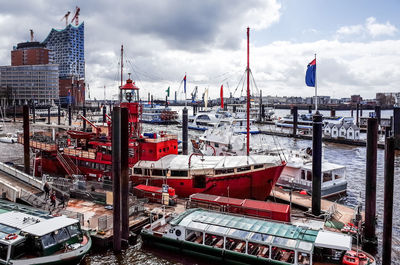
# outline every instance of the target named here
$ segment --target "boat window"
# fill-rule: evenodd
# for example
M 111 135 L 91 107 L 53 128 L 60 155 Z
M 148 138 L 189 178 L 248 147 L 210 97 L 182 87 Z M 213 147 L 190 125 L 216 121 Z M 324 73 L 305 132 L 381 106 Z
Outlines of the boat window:
M 228 230 L 228 228 L 219 226 L 211 225 L 210 225 L 207 230 L 207 232 L 214 234 L 215 233 L 221 234 L 225 234 Z
M 294 263 L 295 252 L 292 250 L 287 249 L 283 248 L 276 247 L 272 247 L 271 259 L 275 260 L 292 264 Z
M 142 173 L 142 168 L 134 168 L 134 174 L 138 174 L 141 175 Z
M 225 237 L 216 235 L 210 234 L 205 234 L 205 240 L 204 244 L 210 246 L 218 248 L 223 248 L 224 244 L 224 238 Z
M 45 235 L 40 239 L 42 239 L 42 243 L 44 248 L 47 248 L 48 247 L 56 244 L 56 241 L 51 233 Z
M 265 258 L 269 258 L 269 246 L 265 246 L 263 245 L 250 242 L 248 244 L 248 249 L 247 253 L 250 255 L 252 255 Z
M 58 242 L 62 242 L 70 238 L 69 237 L 67 230 L 65 229 L 67 228 L 62 228 L 54 232 L 54 236 L 55 238 Z
M 8 246 L 7 244 L 0 243 L 0 259 L 3 260 L 7 260 Z
M 153 169 L 152 171 L 152 175 L 155 176 L 165 176 L 166 174 L 165 175 L 165 170 L 157 169 Z
M 245 253 L 246 249 L 246 243 L 245 241 L 232 238 L 226 238 L 226 245 L 225 247 L 228 251 L 229 250 L 241 253 Z
M 310 265 L 310 254 L 308 253 L 298 252 L 298 264 L 305 265 Z
M 203 233 L 201 232 L 190 230 L 186 230 L 186 241 L 187 241 L 199 244 L 203 244 Z
M 197 117 L 199 118 L 197 119 L 210 120 L 210 117 L 206 115 L 201 115 Z
M 171 176 L 178 177 L 187 177 L 188 173 L 187 171 L 175 170 L 173 171 L 171 171 Z
M 268 243 L 272 241 L 272 236 L 259 233 L 254 233 L 252 237 L 250 238 L 253 240 L 254 240 L 262 242 L 266 242 Z
M 336 179 L 340 179 L 343 177 L 341 175 L 335 174 L 334 177 Z
M 67 227 L 69 233 L 71 237 L 75 236 L 76 235 L 81 234 L 81 233 L 78 223 L 71 225 Z
M 245 166 L 247 167 L 243 167 L 237 168 L 238 173 L 239 172 L 246 171 L 250 170 L 250 166 Z
M 305 180 L 306 179 L 305 175 L 305 171 L 303 170 L 301 170 L 301 179 Z
M 273 241 L 274 246 L 275 245 L 286 246 L 284 247 L 294 248 L 296 245 L 297 241 L 292 239 L 285 238 L 279 237 L 275 237 Z
M 218 143 L 214 143 L 215 147 L 219 147 L 219 144 Z
M 307 179 L 308 181 L 312 181 L 312 175 L 311 171 L 307 171 Z
M 264 168 L 262 167 L 265 166 L 261 164 L 259 165 L 254 165 L 254 169 Z
M 249 232 L 247 231 L 239 230 L 235 229 L 231 229 L 228 234 L 229 235 L 235 237 L 242 238 L 246 238 L 248 236 Z
M 28 250 L 24 240 L 23 242 L 20 242 L 12 246 L 11 254 L 11 258 L 16 259 L 20 258 L 22 256 L 26 253 L 26 250 Z
M 232 168 L 229 168 L 225 169 L 221 169 L 215 170 L 215 174 L 217 175 L 224 174 L 233 173 L 234 171 L 234 169 Z
M 323 182 L 331 181 L 332 179 L 332 177 L 331 172 L 324 172 L 323 175 Z

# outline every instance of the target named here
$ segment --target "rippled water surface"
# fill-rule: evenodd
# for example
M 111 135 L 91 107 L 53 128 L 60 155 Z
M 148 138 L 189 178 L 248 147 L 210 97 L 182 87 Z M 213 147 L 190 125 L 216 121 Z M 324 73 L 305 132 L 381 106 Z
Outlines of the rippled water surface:
M 341 198 L 342 203 L 352 206 L 356 205 L 358 197 L 361 196 L 361 200 L 364 201 L 365 191 L 366 149 L 363 147 L 358 147 L 328 143 L 324 143 L 323 148 L 324 158 L 330 162 L 341 164 L 347 166 L 348 191 L 346 197 Z M 83 264 L 203 264 L 196 260 L 165 252 L 161 250 L 153 249 L 141 249 L 140 239 L 138 244 L 130 247 L 119 255 L 115 255 L 110 251 L 98 253 L 94 251 L 84 260 Z M 393 232 L 393 260 L 392 264 L 400 264 L 400 193 L 396 191 L 400 190 L 400 153 L 396 153 L 395 166 L 395 172 Z M 381 248 L 382 236 L 383 208 L 383 195 L 384 183 L 383 179 L 384 169 L 384 150 L 380 149 L 378 153 L 377 178 L 377 212 L 378 216 L 377 235 L 379 240 L 379 252 Z M 22 157 L 22 146 L 17 144 L 11 145 L 0 143 L 0 157 L 1 161 L 6 161 L 15 160 Z M 289 149 L 294 149 L 305 148 L 312 145 L 311 141 L 286 138 L 278 138 L 281 145 Z M 157 130 L 165 130 L 173 133 L 177 133 L 181 140 L 181 130 L 174 126 L 157 126 Z M 6 131 L 13 131 L 17 128 L 22 129 L 22 124 L 17 126 L 6 125 Z M 290 112 L 287 110 L 277 110 L 277 115 L 281 117 Z M 382 111 L 382 117 L 390 117 L 393 113 L 389 111 Z M 145 131 L 154 131 L 154 126 L 144 125 L 143 127 Z M 350 116 L 350 111 L 337 111 L 336 114 Z M 257 136 L 262 138 L 266 141 L 273 141 L 272 136 Z M 189 131 L 190 135 L 199 135 L 197 132 Z M 367 116 L 369 111 L 364 110 L 364 116 Z M 189 115 L 193 111 L 189 108 Z M 328 115 L 328 112 L 323 112 L 324 115 Z M 179 111 L 183 108 L 177 107 Z M 301 114 L 307 111 L 300 111 Z

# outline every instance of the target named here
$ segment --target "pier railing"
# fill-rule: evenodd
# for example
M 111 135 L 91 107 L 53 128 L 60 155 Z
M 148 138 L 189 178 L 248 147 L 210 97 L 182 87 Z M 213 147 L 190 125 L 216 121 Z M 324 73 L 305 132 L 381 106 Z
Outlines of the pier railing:
M 42 190 L 43 186 L 42 182 L 34 177 L 23 172 L 4 163 L 0 162 L 0 171 L 2 171 L 36 188 L 40 190 Z

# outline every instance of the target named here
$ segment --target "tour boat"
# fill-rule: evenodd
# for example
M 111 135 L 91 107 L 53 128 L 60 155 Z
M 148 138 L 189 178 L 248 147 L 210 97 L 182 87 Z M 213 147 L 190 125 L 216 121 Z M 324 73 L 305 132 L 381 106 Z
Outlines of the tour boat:
M 368 264 L 375 265 L 375 260 L 371 255 L 360 250 L 353 249 L 351 236 L 340 233 L 322 230 L 316 230 L 306 227 L 231 214 L 211 211 L 202 209 L 190 209 L 177 216 L 166 216 L 147 225 L 142 229 L 141 236 L 145 245 L 163 248 L 185 254 L 204 258 L 219 263 L 250 264 L 300 264 L 304 265 L 321 264 L 346 264 L 353 259 L 357 258 L 358 263 L 353 263 L 360 265 Z
M 232 119 L 232 115 L 230 112 L 224 111 L 219 108 L 215 111 L 216 110 L 203 111 L 199 111 L 196 115 L 192 116 L 189 116 L 188 121 L 188 128 L 191 129 L 196 130 L 205 131 L 211 128 L 218 127 L 219 124 L 222 119 Z
M 312 114 L 300 114 L 298 115 L 297 128 L 300 129 L 312 129 Z M 290 114 L 278 119 L 275 123 L 275 124 L 277 127 L 288 128 L 293 128 L 293 116 L 294 115 Z
M 7 133 L 0 136 L 0 142 L 7 143 L 17 143 L 17 135 L 12 133 Z
M 87 254 L 91 247 L 92 243 L 91 239 L 88 233 L 82 231 L 78 220 L 62 216 L 53 217 L 39 210 L 24 206 L 9 205 L 10 202 L 0 201 L 0 212 L 0 264 L 13 264 L 17 265 L 32 264 L 78 264 L 83 257 Z
M 159 104 L 143 104 L 142 111 L 142 115 L 140 121 L 144 123 L 159 124 L 177 124 L 178 122 L 178 113 L 175 111 L 171 110 L 171 108 L 158 105 Z

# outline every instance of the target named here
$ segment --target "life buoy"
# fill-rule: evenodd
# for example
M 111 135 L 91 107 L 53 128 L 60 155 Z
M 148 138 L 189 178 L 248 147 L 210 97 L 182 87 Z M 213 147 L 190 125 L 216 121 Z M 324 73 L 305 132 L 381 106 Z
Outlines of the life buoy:
M 7 240 L 13 240 L 17 238 L 19 236 L 17 234 L 13 233 L 9 234 L 4 238 Z

